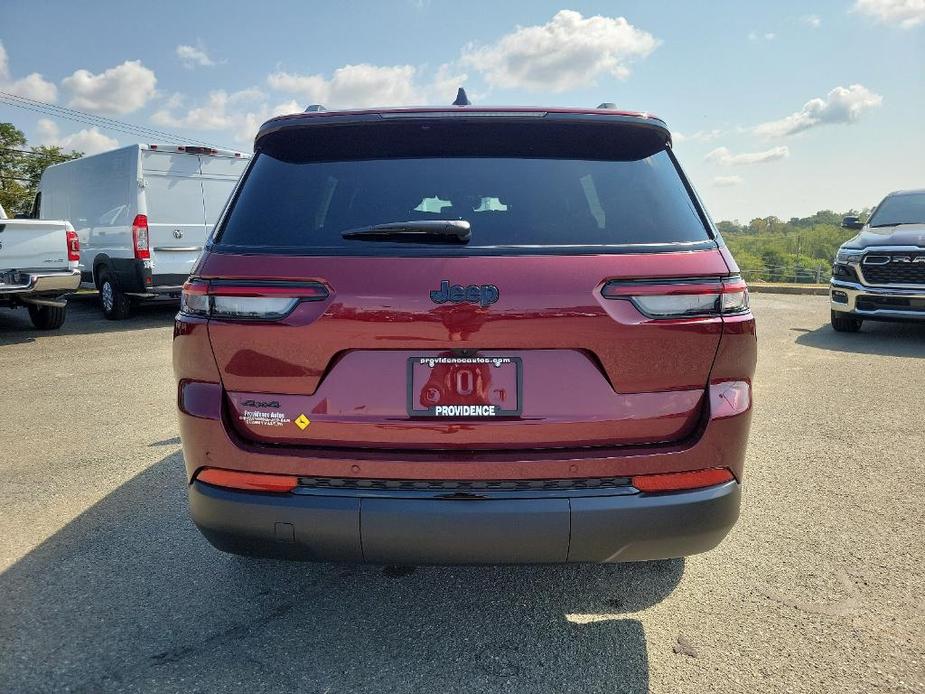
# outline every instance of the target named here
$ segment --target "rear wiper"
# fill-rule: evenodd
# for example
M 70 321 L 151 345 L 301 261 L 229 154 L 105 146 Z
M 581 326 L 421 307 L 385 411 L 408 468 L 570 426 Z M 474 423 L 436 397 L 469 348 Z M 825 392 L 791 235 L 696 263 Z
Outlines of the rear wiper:
M 346 239 L 377 240 L 392 240 L 414 242 L 445 242 L 466 243 L 471 239 L 470 223 L 465 220 L 421 220 L 415 221 L 392 222 L 342 231 L 342 237 Z

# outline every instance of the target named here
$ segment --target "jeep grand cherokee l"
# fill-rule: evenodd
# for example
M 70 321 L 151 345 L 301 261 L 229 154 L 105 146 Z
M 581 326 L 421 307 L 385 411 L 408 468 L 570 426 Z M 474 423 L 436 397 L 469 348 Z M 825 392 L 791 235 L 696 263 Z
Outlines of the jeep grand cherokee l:
M 755 326 L 739 271 L 675 159 L 666 123 L 649 115 L 602 109 L 464 107 L 312 112 L 270 119 L 258 132 L 254 157 L 183 291 L 174 334 L 174 363 L 192 518 L 209 541 L 221 550 L 252 555 L 394 563 L 607 562 L 675 557 L 708 550 L 720 542 L 738 517 L 756 351 Z
M 865 225 L 856 217 L 846 217 L 841 225 L 845 228 L 859 230 L 858 234 L 840 247 L 836 255 L 831 282 L 831 323 L 834 330 L 841 332 L 858 332 L 864 320 L 908 321 L 925 319 L 925 189 L 890 193 L 876 208 Z

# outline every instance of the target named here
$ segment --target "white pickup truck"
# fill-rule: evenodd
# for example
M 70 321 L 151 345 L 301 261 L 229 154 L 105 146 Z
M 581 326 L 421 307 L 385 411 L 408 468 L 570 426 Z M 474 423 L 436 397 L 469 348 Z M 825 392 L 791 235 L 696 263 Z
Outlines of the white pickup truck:
M 77 235 L 69 222 L 27 219 L 9 219 L 0 205 L 0 307 L 15 308 L 25 306 L 35 327 L 44 330 L 58 329 L 66 318 L 66 296 L 77 289 L 80 283 L 79 258 L 79 243 Z

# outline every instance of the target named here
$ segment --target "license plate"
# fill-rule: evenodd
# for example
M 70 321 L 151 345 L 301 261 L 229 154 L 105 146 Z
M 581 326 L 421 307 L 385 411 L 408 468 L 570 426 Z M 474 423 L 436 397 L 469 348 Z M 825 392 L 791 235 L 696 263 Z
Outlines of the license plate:
M 451 356 L 415 356 L 408 359 L 408 412 L 411 416 L 461 419 L 520 416 L 522 407 L 522 363 L 519 357 L 492 356 L 455 357 Z

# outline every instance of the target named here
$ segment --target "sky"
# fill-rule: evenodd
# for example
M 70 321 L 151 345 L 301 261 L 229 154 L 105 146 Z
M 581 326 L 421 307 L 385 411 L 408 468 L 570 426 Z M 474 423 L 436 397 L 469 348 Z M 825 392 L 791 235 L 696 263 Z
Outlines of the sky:
M 159 141 L 100 126 L 99 116 L 249 152 L 258 126 L 273 115 L 300 111 L 313 102 L 331 108 L 450 103 L 462 85 L 476 104 L 594 106 L 607 100 L 622 108 L 654 113 L 669 123 L 679 159 L 715 219 L 806 216 L 820 209 L 844 210 L 874 205 L 889 190 L 925 186 L 925 0 L 805 0 L 801 2 L 671 1 L 421 0 L 244 3 L 231 0 L 144 3 L 124 0 L 87 3 L 3 0 L 0 6 L 0 102 L 4 93 L 93 114 L 97 126 L 0 103 L 0 122 L 10 121 L 25 132 L 31 144 L 54 144 L 91 153 L 126 144 Z

